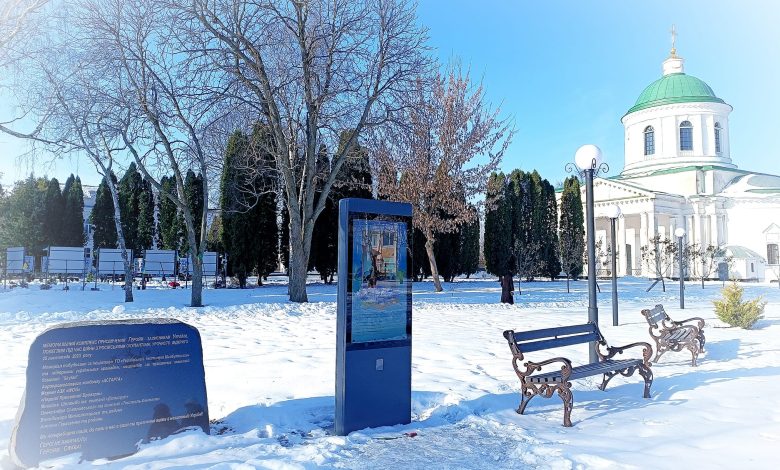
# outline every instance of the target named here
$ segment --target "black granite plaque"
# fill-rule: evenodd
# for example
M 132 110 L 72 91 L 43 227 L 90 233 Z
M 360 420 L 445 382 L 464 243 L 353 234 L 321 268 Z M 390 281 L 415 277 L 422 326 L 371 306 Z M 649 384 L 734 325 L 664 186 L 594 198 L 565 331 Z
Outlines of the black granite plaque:
M 207 401 L 200 335 L 195 327 L 170 319 L 146 319 L 102 322 L 85 322 L 60 325 L 47 330 L 36 338 L 30 350 L 26 376 L 26 387 L 11 440 L 10 451 L 14 462 L 21 466 L 36 466 L 41 461 L 78 452 L 84 459 L 115 458 L 135 453 L 139 444 L 166 437 L 186 428 L 197 427 L 208 434 L 209 428 Z

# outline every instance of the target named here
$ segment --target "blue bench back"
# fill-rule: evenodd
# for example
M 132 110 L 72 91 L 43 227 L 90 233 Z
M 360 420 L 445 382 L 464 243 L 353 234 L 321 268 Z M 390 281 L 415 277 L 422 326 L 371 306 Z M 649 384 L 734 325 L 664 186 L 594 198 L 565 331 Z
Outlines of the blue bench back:
M 654 308 L 650 309 L 646 309 L 641 312 L 645 317 L 647 321 L 652 327 L 656 327 L 664 320 L 669 318 L 662 304 L 657 304 Z
M 603 341 L 603 337 L 595 324 L 591 323 L 518 332 L 511 330 L 504 331 L 504 336 L 510 344 L 510 346 L 515 345 L 520 351 L 525 353 L 561 347 L 594 341 Z

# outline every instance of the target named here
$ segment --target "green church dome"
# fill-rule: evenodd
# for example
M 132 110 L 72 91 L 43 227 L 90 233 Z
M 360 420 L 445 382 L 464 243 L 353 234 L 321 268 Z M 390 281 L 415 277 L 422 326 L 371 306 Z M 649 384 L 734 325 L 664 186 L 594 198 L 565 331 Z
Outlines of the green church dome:
M 644 109 L 669 104 L 693 102 L 710 102 L 725 103 L 722 99 L 718 98 L 710 87 L 700 79 L 684 73 L 670 73 L 655 81 L 645 88 L 638 98 L 634 106 L 628 110 L 627 114 Z

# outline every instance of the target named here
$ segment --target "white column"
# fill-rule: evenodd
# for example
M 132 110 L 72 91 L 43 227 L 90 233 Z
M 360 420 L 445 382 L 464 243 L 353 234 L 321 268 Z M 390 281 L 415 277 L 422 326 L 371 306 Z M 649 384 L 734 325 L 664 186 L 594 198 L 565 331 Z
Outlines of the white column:
M 719 239 L 718 222 L 719 218 L 717 214 L 709 215 L 710 223 L 710 244 L 718 246 L 720 245 Z

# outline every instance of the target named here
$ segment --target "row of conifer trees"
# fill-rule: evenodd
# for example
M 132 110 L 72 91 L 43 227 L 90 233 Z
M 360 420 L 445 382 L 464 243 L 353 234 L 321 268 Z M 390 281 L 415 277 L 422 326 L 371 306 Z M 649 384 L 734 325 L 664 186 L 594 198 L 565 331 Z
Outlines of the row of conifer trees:
M 176 250 L 180 253 L 187 253 L 188 247 L 182 215 L 173 202 L 156 194 L 150 183 L 145 180 L 132 162 L 119 181 L 112 172 L 111 176 L 117 188 L 120 210 L 120 215 L 126 248 L 132 249 L 135 256 L 139 256 L 145 250 L 155 246 L 160 249 Z M 114 218 L 114 205 L 105 177 L 97 189 L 95 204 L 89 218 L 93 228 L 94 248 L 116 248 L 118 239 Z M 203 188 L 202 177 L 191 170 L 186 173 L 184 185 L 188 203 L 195 208 L 196 218 L 201 216 L 203 209 L 202 196 Z M 173 177 L 163 177 L 161 183 L 166 190 L 175 191 L 175 181 Z
M 514 276 L 527 280 L 538 278 L 556 278 L 562 271 L 568 278 L 576 278 L 582 273 L 584 246 L 584 220 L 578 179 L 573 176 L 565 180 L 561 197 L 561 207 L 559 220 L 555 189 L 549 181 L 542 178 L 537 171 L 529 172 L 515 170 L 508 174 L 494 173 L 489 179 L 485 223 L 484 252 L 487 271 L 499 277 L 503 287 L 502 302 L 510 302 Z

